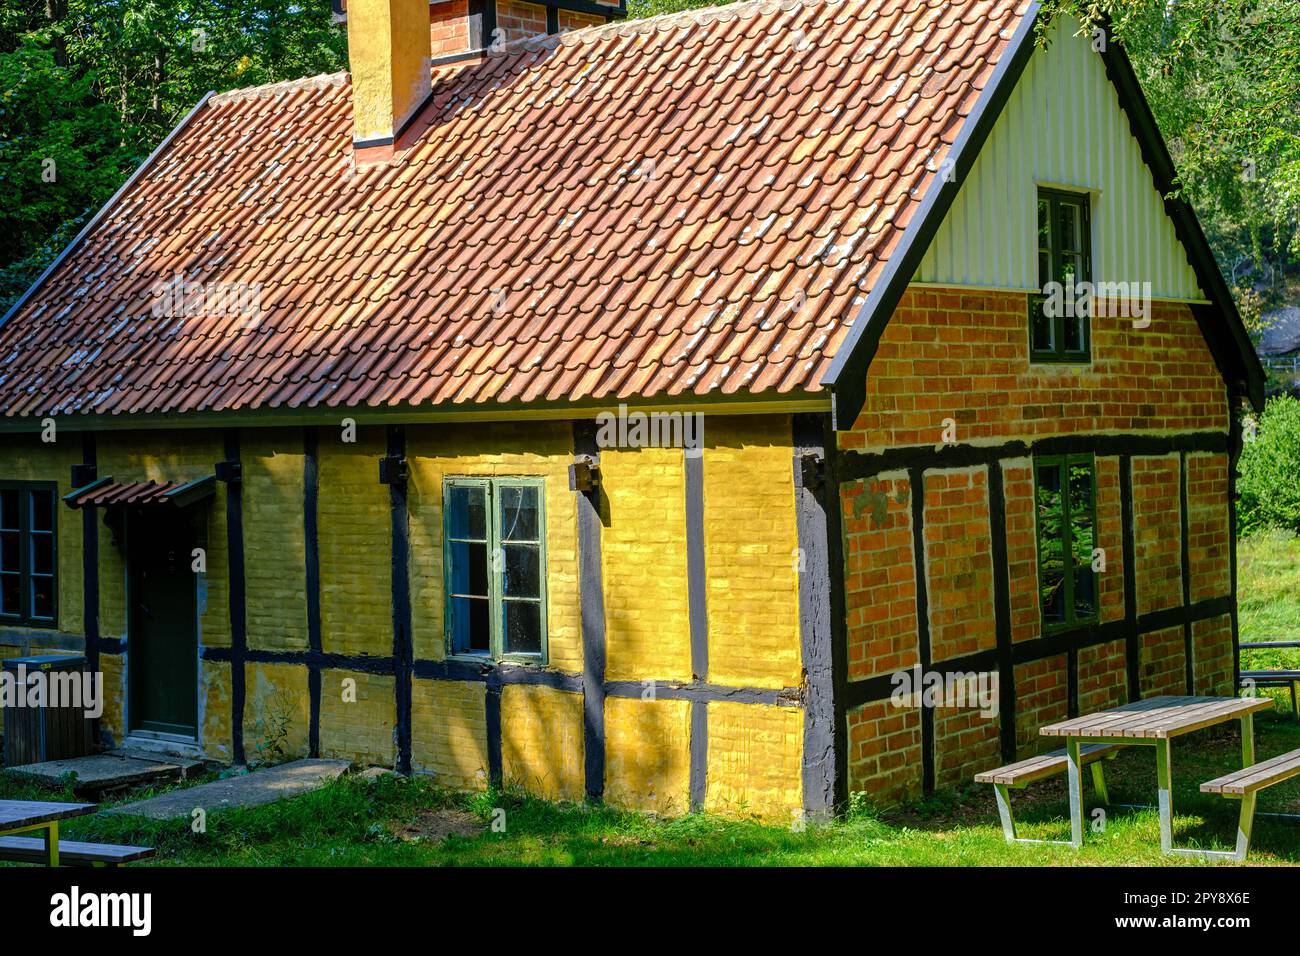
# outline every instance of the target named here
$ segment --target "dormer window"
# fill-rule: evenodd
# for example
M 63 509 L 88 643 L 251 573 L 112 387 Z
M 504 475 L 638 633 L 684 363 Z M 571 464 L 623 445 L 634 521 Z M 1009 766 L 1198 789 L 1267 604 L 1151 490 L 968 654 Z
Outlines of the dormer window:
M 1030 357 L 1032 362 L 1086 362 L 1090 360 L 1091 262 L 1089 205 L 1087 195 L 1039 189 L 1037 205 L 1037 238 L 1039 293 L 1030 297 L 1029 310 Z

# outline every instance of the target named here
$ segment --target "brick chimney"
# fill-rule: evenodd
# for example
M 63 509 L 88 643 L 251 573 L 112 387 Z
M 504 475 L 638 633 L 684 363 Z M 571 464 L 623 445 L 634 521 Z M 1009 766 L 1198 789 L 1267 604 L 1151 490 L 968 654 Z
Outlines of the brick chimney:
M 426 101 L 431 91 L 430 68 L 434 64 L 477 57 L 508 42 L 599 24 L 625 15 L 625 0 L 552 0 L 548 3 L 532 3 L 525 0 L 332 0 L 336 21 L 346 20 L 354 113 L 353 139 L 357 162 L 385 161 L 392 157 L 394 145 Z

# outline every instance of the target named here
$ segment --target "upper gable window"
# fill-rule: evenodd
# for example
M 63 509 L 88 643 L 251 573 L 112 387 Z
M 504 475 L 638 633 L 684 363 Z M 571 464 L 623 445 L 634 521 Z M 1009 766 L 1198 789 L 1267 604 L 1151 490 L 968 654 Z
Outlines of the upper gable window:
M 1091 285 L 1090 219 L 1087 195 L 1040 189 L 1037 202 L 1037 235 L 1039 294 L 1031 296 L 1029 310 L 1030 355 L 1033 362 L 1087 362 L 1090 357 L 1089 316 L 1091 297 L 1083 295 L 1082 282 Z

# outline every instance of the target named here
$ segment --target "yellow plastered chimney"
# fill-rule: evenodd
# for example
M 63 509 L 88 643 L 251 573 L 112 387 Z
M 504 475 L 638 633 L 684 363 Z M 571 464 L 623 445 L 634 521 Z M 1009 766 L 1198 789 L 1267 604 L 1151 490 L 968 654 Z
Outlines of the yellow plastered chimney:
M 347 0 L 348 41 L 353 103 L 354 144 L 358 146 L 383 146 L 391 144 L 405 124 L 424 102 L 430 91 L 430 57 L 429 0 Z

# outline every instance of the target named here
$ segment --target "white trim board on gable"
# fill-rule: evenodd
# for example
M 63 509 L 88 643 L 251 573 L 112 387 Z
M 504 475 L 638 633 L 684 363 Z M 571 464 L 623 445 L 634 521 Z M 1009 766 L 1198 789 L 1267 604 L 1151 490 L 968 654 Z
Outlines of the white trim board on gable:
M 914 280 L 928 284 L 1031 291 L 1038 289 L 1035 243 L 1036 191 L 1039 185 L 1087 191 L 1091 194 L 1093 271 L 1095 281 L 1150 282 L 1153 298 L 1207 302 L 1169 218 L 1101 58 L 1092 48 L 1089 36 L 1075 35 L 1075 24 L 1056 23 L 1046 50 L 1037 47 L 920 264 Z

